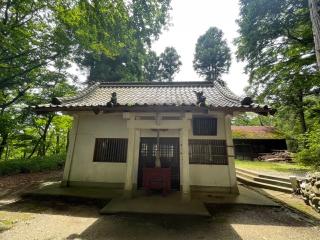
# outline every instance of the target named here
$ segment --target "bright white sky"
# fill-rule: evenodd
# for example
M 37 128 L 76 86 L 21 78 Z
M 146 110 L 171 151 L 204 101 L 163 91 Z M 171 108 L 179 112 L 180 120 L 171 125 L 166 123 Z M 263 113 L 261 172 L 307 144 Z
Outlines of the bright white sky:
M 236 48 L 232 43 L 234 38 L 238 35 L 237 31 L 238 27 L 235 21 L 238 17 L 239 13 L 239 6 L 237 0 L 172 0 L 171 22 L 172 26 L 160 36 L 159 40 L 153 44 L 153 48 L 159 55 L 168 46 L 174 46 L 181 57 L 182 65 L 180 72 L 175 76 L 175 81 L 193 81 L 202 80 L 200 76 L 194 71 L 192 63 L 196 44 L 198 37 L 206 32 L 209 27 L 214 26 L 220 28 L 224 33 L 229 45 L 232 50 L 233 56 L 232 64 L 229 73 L 224 75 L 223 78 L 227 83 L 229 88 L 238 95 L 244 94 L 243 88 L 248 84 L 248 78 L 244 73 L 244 64 L 236 61 L 234 54 Z

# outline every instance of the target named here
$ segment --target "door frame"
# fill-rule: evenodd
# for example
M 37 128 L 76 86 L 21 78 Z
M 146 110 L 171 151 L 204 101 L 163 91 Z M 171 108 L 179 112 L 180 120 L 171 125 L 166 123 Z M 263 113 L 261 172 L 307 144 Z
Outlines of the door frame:
M 160 137 L 160 150 L 162 144 L 170 144 L 170 140 L 175 145 L 174 150 L 173 157 L 176 162 L 176 169 L 171 169 L 175 171 L 176 172 L 172 175 L 174 176 L 178 176 L 174 179 L 171 179 L 171 188 L 174 190 L 180 190 L 181 180 L 181 176 L 180 149 L 180 138 L 178 137 Z M 147 143 L 143 140 L 149 140 L 149 144 L 153 145 L 157 143 L 157 138 L 155 137 L 140 137 L 140 141 L 138 153 L 138 157 L 137 176 L 137 189 L 141 189 L 142 187 L 142 179 L 143 175 L 142 171 L 143 167 L 141 164 L 142 159 L 141 152 L 142 148 L 142 144 L 143 144 Z M 147 154 L 149 154 L 153 150 L 151 149 L 147 149 Z M 173 182 L 177 182 L 175 183 L 173 185 Z

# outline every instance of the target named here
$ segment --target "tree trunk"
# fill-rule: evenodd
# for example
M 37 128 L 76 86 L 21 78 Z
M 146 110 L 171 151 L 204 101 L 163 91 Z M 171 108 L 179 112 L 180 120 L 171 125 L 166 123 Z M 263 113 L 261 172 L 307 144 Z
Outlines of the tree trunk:
M 307 131 L 307 127 L 305 119 L 305 114 L 303 108 L 302 108 L 298 110 L 298 114 L 301 126 L 302 133 L 306 133 Z
M 0 144 L 0 158 L 1 160 L 2 155 L 7 144 L 9 134 L 7 133 L 6 133 L 2 135 L 2 140 Z
M 258 116 L 259 121 L 260 125 L 260 126 L 264 126 L 264 125 L 260 116 Z
M 28 157 L 27 159 L 30 159 L 33 155 L 37 149 L 40 144 L 40 149 L 38 149 L 39 151 L 39 155 L 43 156 L 44 153 L 45 155 L 45 143 L 48 130 L 51 123 L 53 119 L 54 115 L 50 115 L 47 121 L 42 135 L 37 142 L 34 147 L 31 153 Z M 42 145 L 41 143 L 42 141 Z
M 60 137 L 59 133 L 57 133 L 56 138 L 56 154 L 59 154 L 60 152 Z
M 301 125 L 301 129 L 302 133 L 306 133 L 307 131 L 307 125 L 306 123 L 304 110 L 303 103 L 303 93 L 301 90 L 299 93 L 299 98 L 298 111 L 298 115 L 300 122 Z
M 69 145 L 70 129 L 68 129 L 67 135 L 66 138 L 67 136 L 66 143 L 66 151 L 68 151 Z
M 319 9 L 319 0 L 309 0 L 310 16 L 311 17 L 313 33 L 314 37 L 315 49 L 318 67 L 320 68 L 320 16 L 318 11 Z
M 8 144 L 7 143 L 6 150 L 5 160 L 6 162 L 9 158 L 10 154 L 10 149 Z

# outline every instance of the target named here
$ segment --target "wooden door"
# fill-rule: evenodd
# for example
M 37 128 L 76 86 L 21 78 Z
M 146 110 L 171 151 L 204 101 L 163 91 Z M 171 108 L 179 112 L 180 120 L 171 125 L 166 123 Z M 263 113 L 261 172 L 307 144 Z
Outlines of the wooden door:
M 179 158 L 180 160 L 179 142 L 179 138 L 160 138 L 160 159 L 162 167 L 171 167 L 171 188 L 174 189 L 179 190 L 180 186 L 180 163 Z M 143 175 L 142 177 L 144 167 L 154 167 L 155 163 L 157 148 L 157 138 L 141 138 L 140 143 L 139 161 L 138 176 L 138 188 L 142 188 L 142 183 Z

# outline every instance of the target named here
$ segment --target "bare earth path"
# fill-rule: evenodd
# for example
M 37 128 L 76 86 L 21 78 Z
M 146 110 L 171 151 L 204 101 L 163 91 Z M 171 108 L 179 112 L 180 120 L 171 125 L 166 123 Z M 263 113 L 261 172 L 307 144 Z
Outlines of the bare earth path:
M 19 199 L 15 201 L 7 201 L 3 198 L 0 202 L 0 221 L 4 227 L 0 233 L 0 239 L 12 240 L 19 239 L 23 240 L 32 239 L 103 239 L 117 240 L 122 239 L 157 239 L 181 239 L 185 240 L 192 239 L 246 239 L 250 240 L 261 239 L 275 240 L 280 239 L 310 239 L 315 240 L 320 238 L 319 226 L 311 223 L 300 215 L 292 212 L 286 208 L 279 208 L 244 206 L 218 206 L 214 205 L 208 206 L 213 218 L 144 215 L 115 215 L 103 216 L 99 215 L 100 205 L 94 202 L 89 202 L 78 203 L 54 199 L 49 200 Z

